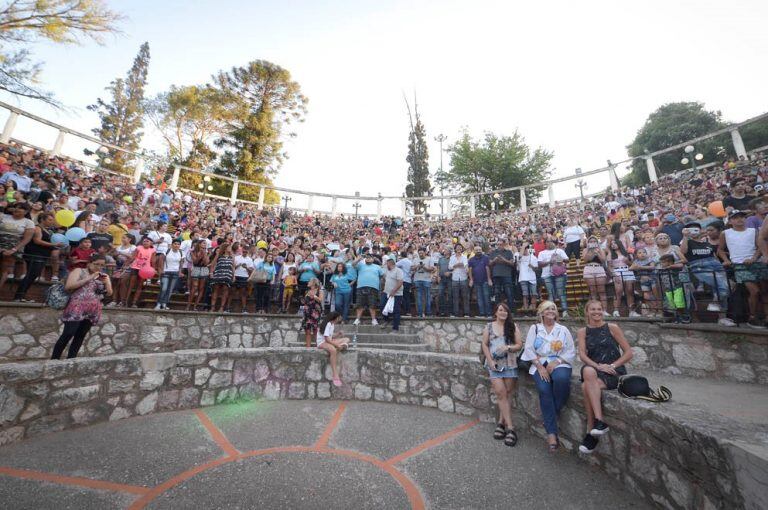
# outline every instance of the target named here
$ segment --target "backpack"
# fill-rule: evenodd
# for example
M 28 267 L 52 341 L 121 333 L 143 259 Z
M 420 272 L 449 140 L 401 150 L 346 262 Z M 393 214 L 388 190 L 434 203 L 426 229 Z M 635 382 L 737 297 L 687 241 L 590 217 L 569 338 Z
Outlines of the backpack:
M 57 310 L 63 310 L 67 305 L 71 296 L 65 289 L 64 284 L 59 282 L 50 286 L 45 293 L 44 301 L 45 305 Z
M 627 398 L 634 398 L 654 402 L 665 402 L 670 400 L 672 395 L 671 391 L 664 386 L 660 386 L 656 391 L 650 388 L 647 378 L 639 375 L 624 375 L 619 378 L 618 389 L 619 394 Z

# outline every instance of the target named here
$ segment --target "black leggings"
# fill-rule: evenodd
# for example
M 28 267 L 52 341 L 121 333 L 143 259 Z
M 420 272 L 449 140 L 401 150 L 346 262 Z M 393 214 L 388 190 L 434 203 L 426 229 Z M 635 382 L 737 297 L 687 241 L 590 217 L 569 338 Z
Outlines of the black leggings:
M 71 339 L 72 342 L 69 348 L 67 358 L 75 358 L 80 350 L 84 339 L 92 326 L 92 322 L 86 319 L 81 321 L 70 321 L 64 322 L 64 330 L 54 346 L 51 359 L 60 359 L 65 348 Z
M 49 257 L 35 256 L 34 257 L 26 256 L 24 257 L 27 262 L 27 269 L 25 278 L 22 281 L 17 288 L 14 298 L 16 301 L 24 298 L 28 290 L 39 276 L 41 275 L 48 261 Z

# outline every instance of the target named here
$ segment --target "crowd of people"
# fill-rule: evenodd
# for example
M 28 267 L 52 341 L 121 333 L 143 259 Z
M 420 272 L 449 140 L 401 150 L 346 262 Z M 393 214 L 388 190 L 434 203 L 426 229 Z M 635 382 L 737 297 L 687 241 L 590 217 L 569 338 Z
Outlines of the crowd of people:
M 12 285 L 15 299 L 23 302 L 35 280 L 64 281 L 74 269 L 87 269 L 96 256 L 101 257 L 112 288 L 106 306 L 139 307 L 148 284 L 159 284 L 154 309 L 167 309 L 174 295 L 183 297 L 185 309 L 238 313 L 301 313 L 308 343 L 317 335 L 320 319 L 327 310 L 339 311 L 342 322 L 361 323 L 367 310 L 374 325 L 388 306 L 392 329 L 398 329 L 402 314 L 491 317 L 494 306 L 505 302 L 511 314 L 533 313 L 544 290 L 564 318 L 577 307 L 569 308 L 569 280 L 575 266 L 590 298 L 600 302 L 605 316 L 664 316 L 679 322 L 690 322 L 703 308 L 717 316 L 722 326 L 742 322 L 754 327 L 765 327 L 768 304 L 768 235 L 764 183 L 768 177 L 768 164 L 763 153 L 707 168 L 663 177 L 657 183 L 611 191 L 582 201 L 533 207 L 527 212 L 498 210 L 473 217 L 413 218 L 308 215 L 196 195 L 149 180 L 135 185 L 125 176 L 90 170 L 72 161 L 13 144 L 0 147 L 0 206 L 4 212 L 0 226 L 0 290 Z M 72 211 L 75 223 L 65 226 L 56 222 L 60 211 Z M 82 229 L 83 238 L 62 237 L 72 229 Z

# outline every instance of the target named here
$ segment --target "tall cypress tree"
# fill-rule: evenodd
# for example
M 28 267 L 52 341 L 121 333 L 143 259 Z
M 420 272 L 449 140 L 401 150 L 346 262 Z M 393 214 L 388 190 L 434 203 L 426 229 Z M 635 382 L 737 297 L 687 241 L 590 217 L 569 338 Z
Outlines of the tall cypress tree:
M 418 112 L 418 106 L 415 101 L 413 116 L 406 99 L 406 105 L 408 110 L 410 125 L 408 152 L 406 160 L 409 166 L 407 176 L 406 197 L 432 196 L 433 189 L 430 179 L 428 161 L 428 152 L 425 129 Z M 413 208 L 414 214 L 424 214 L 427 210 L 427 204 L 424 200 L 413 201 Z
M 101 126 L 92 130 L 103 142 L 110 143 L 132 151 L 137 151 L 141 142 L 145 108 L 144 95 L 150 58 L 149 46 L 147 42 L 141 45 L 140 49 L 126 78 L 117 78 L 106 88 L 112 100 L 108 103 L 98 97 L 96 104 L 88 106 L 89 110 L 97 112 L 101 121 Z M 102 167 L 118 172 L 131 174 L 132 170 L 133 157 L 123 152 L 110 149 L 104 154 L 97 153 Z

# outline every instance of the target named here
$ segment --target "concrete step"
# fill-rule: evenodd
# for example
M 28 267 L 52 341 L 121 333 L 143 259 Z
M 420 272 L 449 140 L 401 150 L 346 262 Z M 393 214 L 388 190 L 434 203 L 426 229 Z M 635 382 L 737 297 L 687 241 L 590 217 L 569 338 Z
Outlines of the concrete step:
M 429 346 L 426 344 L 399 344 L 377 343 L 369 343 L 367 342 L 363 343 L 358 341 L 357 346 L 358 349 L 385 349 L 392 350 L 411 351 L 418 352 L 429 351 Z M 300 342 L 289 342 L 287 347 L 304 347 L 304 344 Z
M 417 334 L 399 334 L 392 331 L 380 330 L 376 333 L 358 333 L 357 336 L 358 342 L 363 342 L 389 344 L 417 344 L 421 342 Z M 354 335 L 354 330 L 343 330 L 343 335 L 352 338 Z
M 373 327 L 368 320 L 367 323 L 356 326 L 350 322 L 349 324 L 344 325 L 343 330 L 350 333 L 355 331 L 359 334 L 379 334 L 388 330 L 392 330 L 390 325 L 388 329 L 382 328 L 383 322 Z M 399 334 L 417 334 L 411 328 L 411 327 L 401 323 L 399 330 Z

